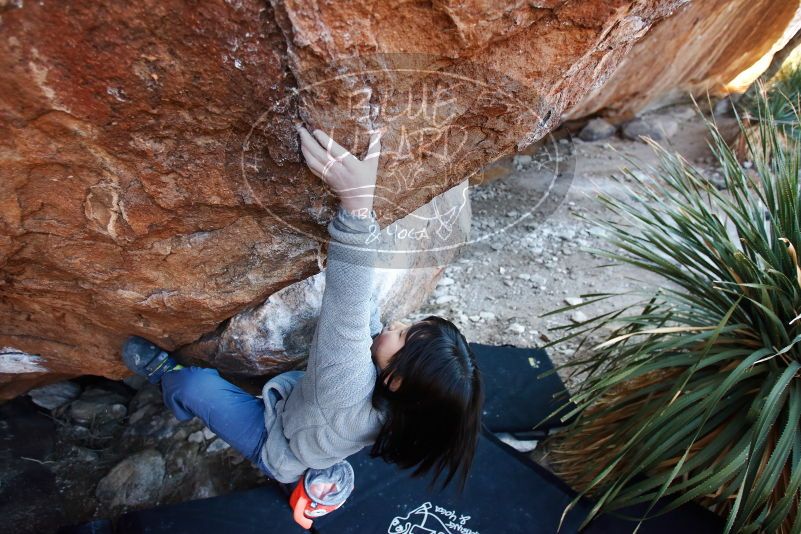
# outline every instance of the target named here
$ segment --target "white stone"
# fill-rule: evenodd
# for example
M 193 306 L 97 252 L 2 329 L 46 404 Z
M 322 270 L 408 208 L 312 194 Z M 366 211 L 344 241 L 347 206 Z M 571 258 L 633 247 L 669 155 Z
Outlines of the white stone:
M 222 451 L 230 448 L 230 445 L 220 438 L 216 438 L 213 442 L 209 444 L 206 450 L 207 453 L 214 453 Z
M 565 303 L 571 306 L 576 306 L 582 304 L 584 302 L 582 298 L 578 297 L 568 297 L 565 299 Z
M 452 295 L 443 295 L 441 296 L 436 298 L 435 302 L 437 305 L 446 304 L 452 302 L 456 300 L 456 297 Z
M 581 311 L 575 311 L 570 317 L 571 321 L 575 322 L 576 323 L 580 323 L 584 322 L 588 320 L 588 317 Z
M 521 334 L 525 332 L 525 326 L 522 325 L 518 323 L 512 323 L 508 328 L 509 331 L 519 334 Z
M 486 320 L 493 320 L 497 317 L 496 316 L 493 312 L 489 312 L 485 311 L 486 312 L 480 312 L 479 315 L 480 318 Z
M 192 433 L 188 436 L 187 441 L 191 443 L 200 443 L 204 442 L 204 435 L 203 431 L 197 431 Z

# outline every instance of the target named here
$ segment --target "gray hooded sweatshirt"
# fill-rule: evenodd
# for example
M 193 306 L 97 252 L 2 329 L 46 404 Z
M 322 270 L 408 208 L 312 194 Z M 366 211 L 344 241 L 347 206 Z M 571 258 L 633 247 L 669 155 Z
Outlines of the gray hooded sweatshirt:
M 381 331 L 379 311 L 373 298 L 373 270 L 377 253 L 368 246 L 370 235 L 380 231 L 374 212 L 360 218 L 340 207 L 328 227 L 330 237 L 325 275 L 326 281 L 319 319 L 312 339 L 306 372 L 283 373 L 265 384 L 263 391 L 267 437 L 261 452 L 261 458 L 276 480 L 283 483 L 293 483 L 309 468 L 325 469 L 375 442 L 384 419 L 382 413 L 374 408 L 371 401 L 378 373 L 371 356 L 372 337 Z

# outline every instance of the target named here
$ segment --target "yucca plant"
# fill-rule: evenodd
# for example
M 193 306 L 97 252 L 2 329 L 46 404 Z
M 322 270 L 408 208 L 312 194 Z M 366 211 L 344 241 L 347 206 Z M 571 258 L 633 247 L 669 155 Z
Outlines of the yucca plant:
M 758 86 L 758 91 L 748 93 L 746 97 L 740 101 L 739 110 L 745 122 L 759 122 L 762 118 L 762 110 L 766 107 L 774 123 L 787 126 L 785 133 L 790 134 L 797 138 L 801 135 L 797 118 L 796 111 L 801 95 L 801 63 L 793 62 L 784 66 L 768 84 Z
M 597 513 L 645 503 L 647 512 L 638 519 L 666 512 L 695 499 L 725 517 L 726 532 L 801 533 L 801 431 L 801 272 L 797 252 L 801 244 L 798 140 L 783 138 L 764 99 L 760 107 L 758 145 L 746 145 L 753 166 L 746 170 L 738 161 L 714 124 L 708 123 L 711 147 L 725 175 L 726 189 L 719 191 L 683 158 L 655 146 L 660 162 L 618 179 L 627 192 L 623 198 L 599 197 L 616 216 L 599 223 L 608 232 L 610 249 L 594 251 L 618 263 L 629 264 L 659 276 L 664 282 L 644 293 L 636 304 L 623 306 L 576 325 L 565 326 L 565 335 L 554 343 L 577 337 L 582 340 L 577 355 L 566 367 L 587 377 L 571 399 L 576 408 L 563 419 L 577 416 L 565 432 L 551 440 L 552 459 L 556 472 L 596 502 L 588 521 Z M 585 305 L 617 297 L 610 294 L 585 295 Z M 799 113 L 792 105 L 794 121 Z
M 739 101 L 735 109 L 743 126 L 734 144 L 736 154 L 741 161 L 748 160 L 748 144 L 761 146 L 759 124 L 768 117 L 773 126 L 777 126 L 778 139 L 783 143 L 787 137 L 801 139 L 801 128 L 796 111 L 801 103 L 801 62 L 794 62 L 786 65 L 770 80 L 764 85 L 760 80 Z

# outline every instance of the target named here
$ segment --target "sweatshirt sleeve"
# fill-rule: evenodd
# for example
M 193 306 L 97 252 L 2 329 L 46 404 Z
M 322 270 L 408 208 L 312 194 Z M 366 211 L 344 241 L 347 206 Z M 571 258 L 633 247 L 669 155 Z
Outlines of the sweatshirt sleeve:
M 313 388 L 318 405 L 325 409 L 348 404 L 360 400 L 353 396 L 358 391 L 372 385 L 375 373 L 370 350 L 372 342 L 370 329 L 373 303 L 371 297 L 373 288 L 376 251 L 370 246 L 371 240 L 379 230 L 374 211 L 362 216 L 354 215 L 340 206 L 334 218 L 328 225 L 330 237 L 325 278 L 326 282 L 320 314 L 313 339 L 307 368 L 309 377 L 314 380 Z
M 383 327 L 381 319 L 381 311 L 378 305 L 377 301 L 377 297 L 374 292 L 371 301 L 370 331 L 371 338 L 373 338 L 380 333 Z

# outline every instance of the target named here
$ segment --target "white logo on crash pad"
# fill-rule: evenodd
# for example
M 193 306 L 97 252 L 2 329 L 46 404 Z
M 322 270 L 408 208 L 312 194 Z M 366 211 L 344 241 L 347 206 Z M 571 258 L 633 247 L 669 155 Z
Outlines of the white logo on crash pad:
M 387 530 L 387 534 L 478 534 L 480 533 L 465 526 L 471 517 L 467 515 L 459 515 L 454 511 L 438 506 L 434 506 L 429 502 L 425 502 L 404 516 L 396 516 L 391 522 Z

